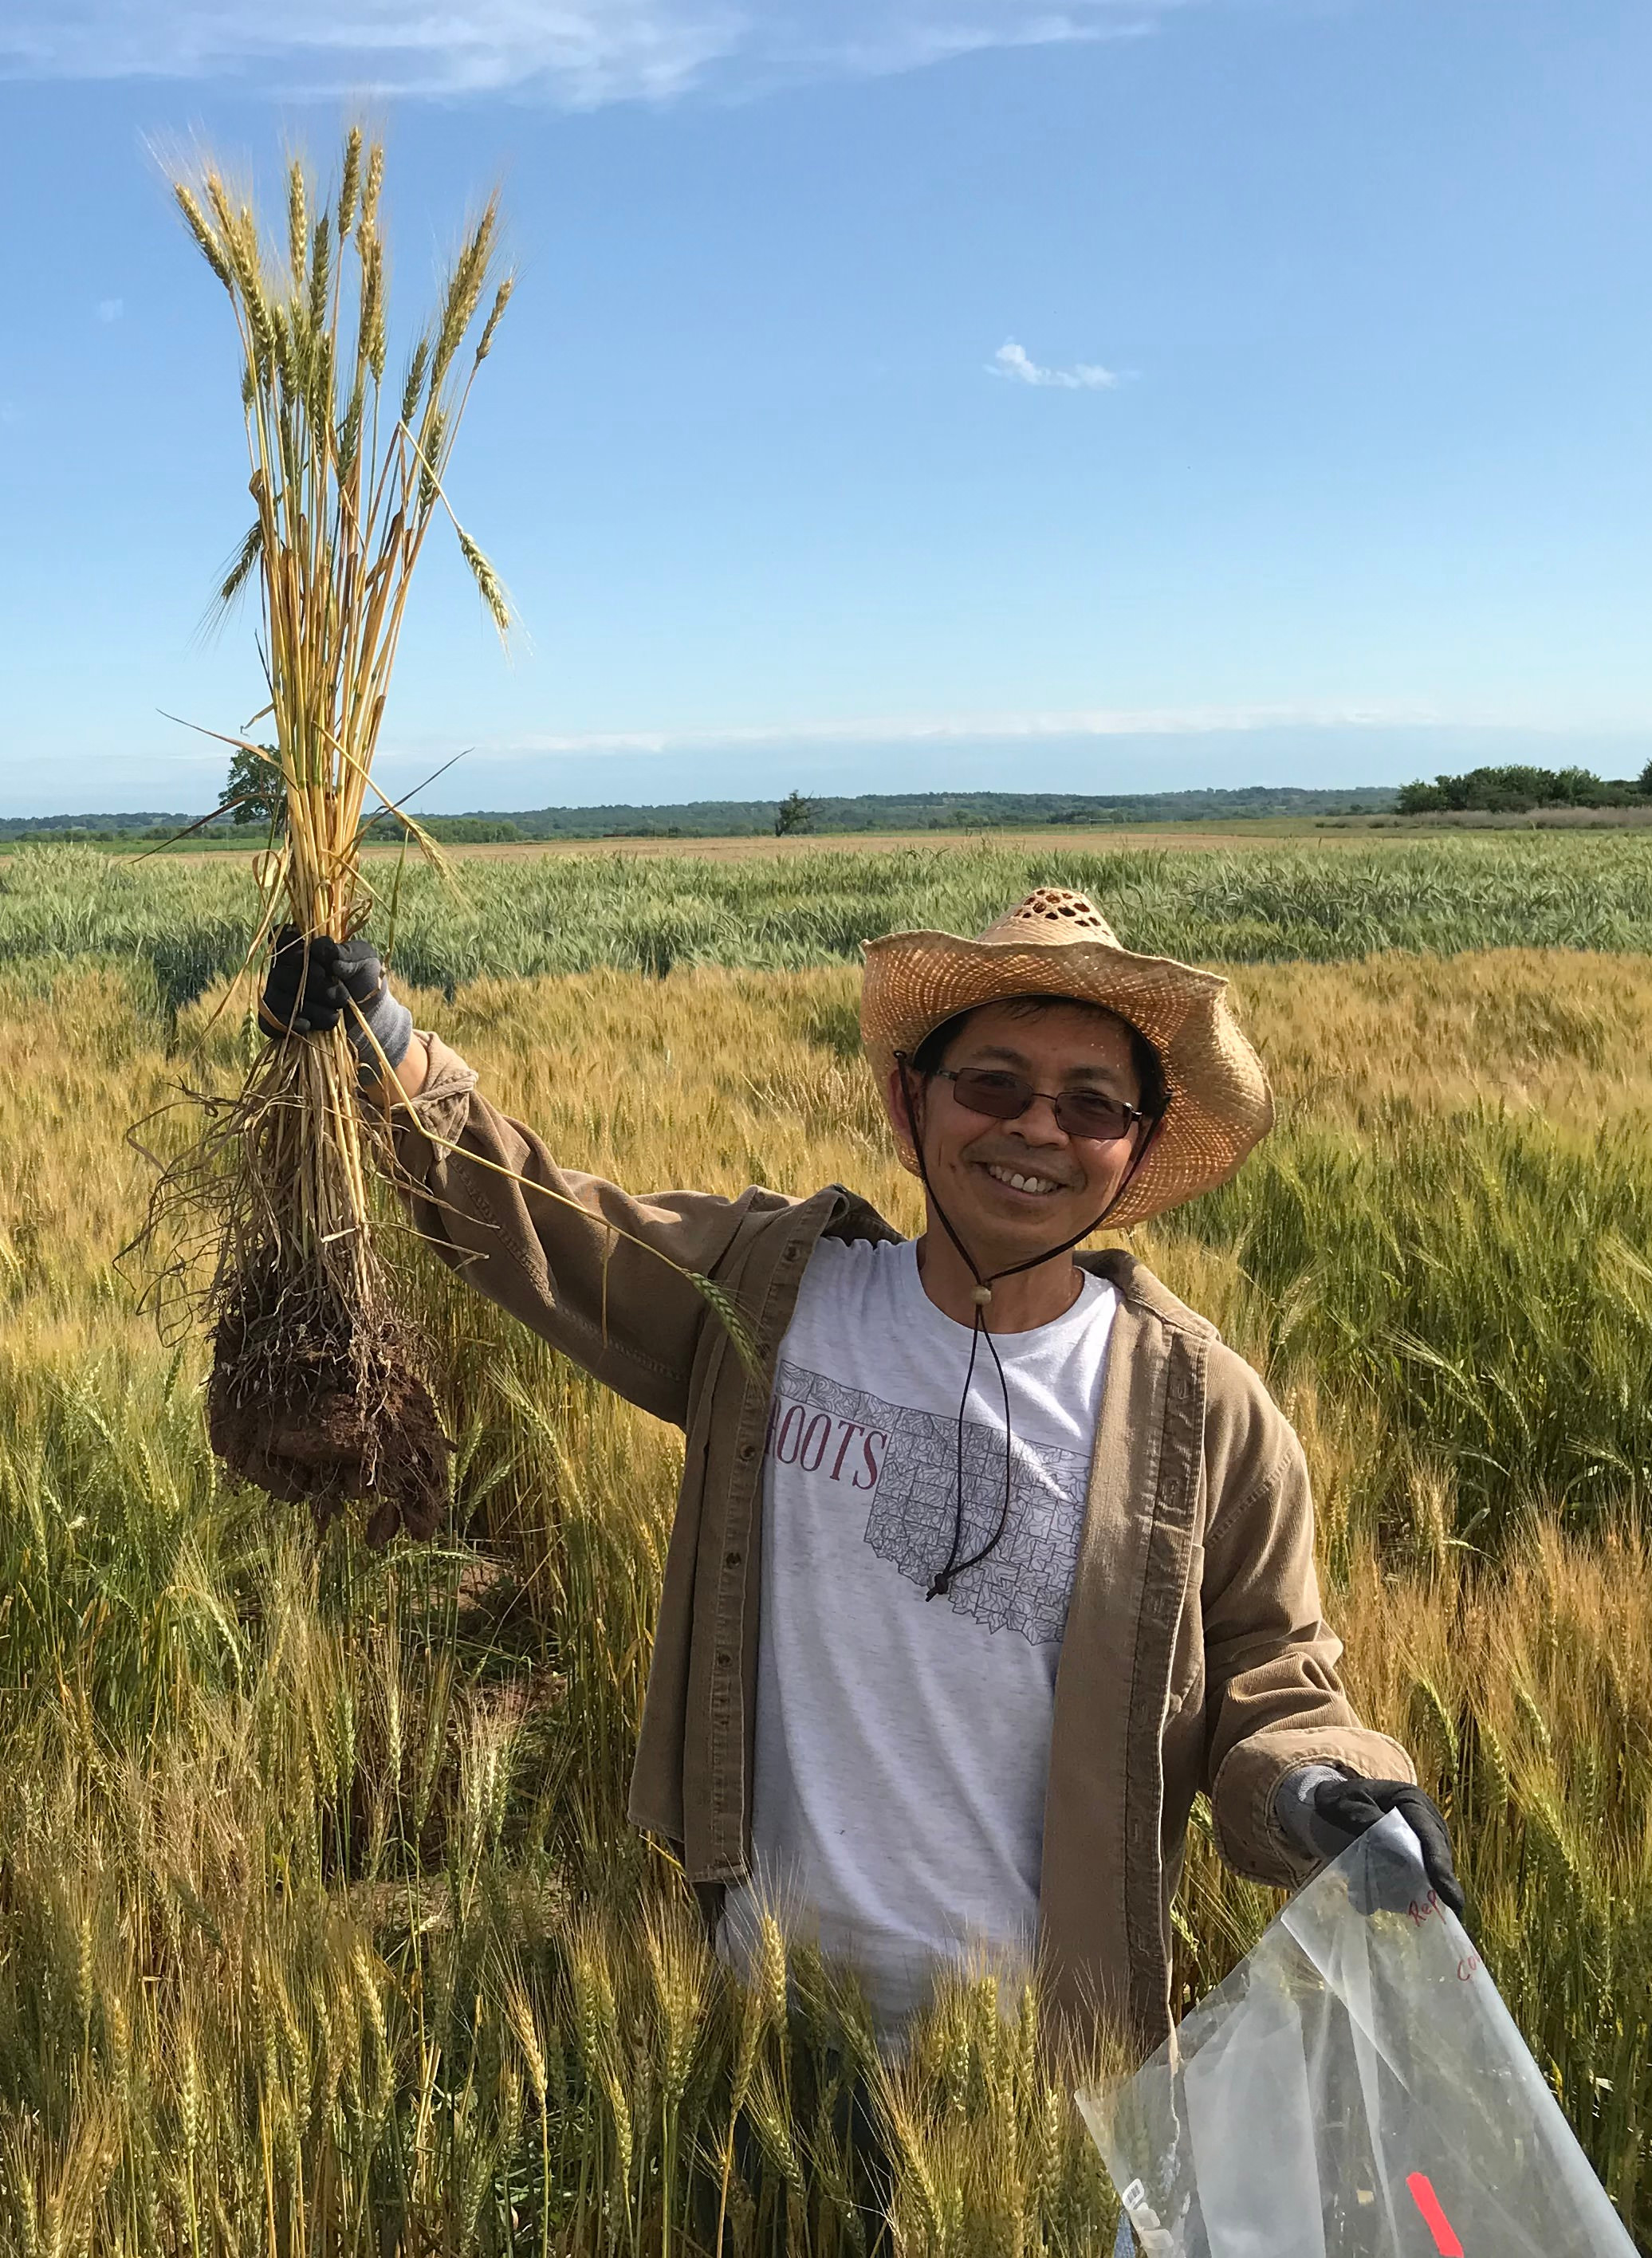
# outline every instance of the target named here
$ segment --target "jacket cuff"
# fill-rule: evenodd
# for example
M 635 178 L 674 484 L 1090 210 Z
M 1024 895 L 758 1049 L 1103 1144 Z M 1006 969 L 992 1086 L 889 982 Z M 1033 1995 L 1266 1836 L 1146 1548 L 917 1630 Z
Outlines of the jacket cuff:
M 429 1063 L 426 1082 L 412 1104 L 415 1111 L 426 1104 L 458 1094 L 468 1095 L 480 1079 L 478 1073 L 435 1032 L 415 1027 L 412 1030 L 427 1047 Z
M 412 1032 L 428 1046 L 429 1062 L 426 1080 L 416 1096 L 408 1100 L 392 1099 L 390 1118 L 399 1158 L 416 1178 L 444 1161 L 464 1131 L 471 1095 L 479 1082 L 478 1073 L 436 1034 L 415 1027 Z
M 1290 1774 L 1309 1765 L 1329 1768 L 1342 1765 L 1367 1778 L 1415 1781 L 1414 1767 L 1406 1750 L 1386 1736 L 1354 1726 L 1284 1729 L 1237 1743 L 1224 1759 L 1213 1783 L 1211 1796 L 1216 1844 L 1224 1861 L 1241 1877 L 1271 1886 L 1294 1888 L 1310 1878 L 1323 1861 L 1318 1852 L 1305 1849 L 1283 1821 L 1277 1804 L 1280 1787 Z

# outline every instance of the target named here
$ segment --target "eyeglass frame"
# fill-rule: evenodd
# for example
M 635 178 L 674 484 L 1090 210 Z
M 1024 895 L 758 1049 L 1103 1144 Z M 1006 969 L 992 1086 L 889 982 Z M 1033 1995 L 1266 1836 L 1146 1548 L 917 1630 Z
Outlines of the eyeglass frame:
M 1040 1097 L 1051 1105 L 1053 1114 L 1063 1134 L 1078 1141 L 1110 1144 L 1124 1141 L 1135 1125 L 1155 1118 L 1145 1109 L 1104 1091 L 1041 1092 L 1025 1083 L 1025 1078 L 1003 1068 L 967 1068 L 961 1069 L 932 1069 L 928 1079 L 946 1079 L 956 1084 L 961 1075 L 998 1075 L 1008 1082 L 1021 1083 L 1028 1089 L 1025 1101 L 1013 1115 L 982 1112 L 960 1096 L 955 1101 L 979 1118 L 1012 1121 L 1020 1119 Z M 1060 1108 L 1070 1097 L 1093 1097 L 1118 1110 L 1125 1117 L 1122 1126 L 1110 1138 L 1088 1135 L 1070 1129 L 1061 1118 Z

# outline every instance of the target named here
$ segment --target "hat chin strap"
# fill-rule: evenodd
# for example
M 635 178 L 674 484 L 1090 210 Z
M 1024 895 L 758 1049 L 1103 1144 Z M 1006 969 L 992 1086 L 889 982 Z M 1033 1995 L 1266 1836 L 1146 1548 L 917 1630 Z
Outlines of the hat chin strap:
M 1125 1193 L 1153 1140 L 1152 1133 L 1142 1140 L 1101 1216 L 1058 1246 L 984 1275 L 936 1194 L 927 1167 L 909 1070 L 908 1054 L 895 1053 L 918 1172 L 930 1205 L 975 1281 L 971 1349 L 957 1417 L 956 1473 L 953 1534 L 947 1557 L 925 1593 L 926 1601 L 947 1594 L 956 1577 L 984 1561 L 1002 1540 L 1007 1530 L 1012 1502 L 1014 1460 L 1009 1389 L 1002 1360 L 984 1317 L 996 1283 L 1067 1253 L 1103 1226 Z M 1003 1495 L 996 1528 L 987 1544 L 965 1559 L 958 1559 L 964 1528 L 964 1437 L 966 1413 L 980 1342 L 984 1338 L 998 1376 L 1003 1406 L 1005 1451 Z

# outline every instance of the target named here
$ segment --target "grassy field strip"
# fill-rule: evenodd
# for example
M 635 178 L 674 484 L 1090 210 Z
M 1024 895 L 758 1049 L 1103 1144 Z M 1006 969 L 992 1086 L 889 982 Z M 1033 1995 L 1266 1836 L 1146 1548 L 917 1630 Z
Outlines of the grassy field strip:
M 764 835 L 707 838 L 635 837 L 457 844 L 447 851 L 459 858 L 521 860 L 543 853 L 564 855 L 621 854 L 644 856 L 732 862 L 826 855 L 979 851 L 983 843 L 1032 851 L 1095 853 L 1145 849 L 1206 850 L 1301 836 L 1258 825 L 1254 832 L 1204 831 L 1191 826 L 1150 827 L 1010 830 L 1007 838 L 961 827 L 957 834 L 917 833 Z M 375 857 L 394 853 L 394 849 L 369 848 Z
M 450 884 L 428 871 L 373 865 L 381 905 L 374 924 L 402 981 L 450 991 L 479 978 L 614 969 L 662 975 L 678 966 L 721 964 L 783 970 L 857 961 L 865 938 L 900 926 L 973 932 L 1039 882 L 1075 884 L 1095 895 L 1131 946 L 1208 962 L 1334 962 L 1393 949 L 1440 951 L 1532 945 L 1638 952 L 1652 947 L 1652 841 L 1532 835 L 1322 852 L 1315 848 L 1258 848 L 1234 854 L 936 846 L 860 856 L 821 850 L 729 859 L 576 853 L 461 863 Z M 185 1004 L 239 966 L 257 923 L 256 894 L 242 861 L 127 860 L 72 846 L 18 854 L 0 874 L 0 962 L 95 959 L 146 969 L 169 1008 Z
M 983 830 L 823 834 L 691 837 L 663 835 L 454 842 L 443 848 L 450 859 L 517 861 L 542 855 L 620 855 L 731 862 L 832 855 L 980 851 L 982 848 L 1053 855 L 1143 851 L 1245 851 L 1255 846 L 1382 849 L 1429 835 L 1420 829 L 1323 829 L 1310 820 L 1255 820 L 1203 828 L 1190 823 L 1112 827 L 994 827 Z M 389 845 L 369 845 L 364 851 L 375 859 L 393 859 L 400 850 Z M 179 850 L 179 857 L 206 863 L 224 850 Z
M 707 1959 L 672 1868 L 625 1826 L 624 1791 L 680 1448 L 415 1255 L 413 1292 L 459 1453 L 457 1519 L 437 1544 L 374 1557 L 227 1485 L 204 1446 L 197 1341 L 163 1345 L 110 1267 L 147 1190 L 147 1166 L 121 1133 L 180 1081 L 232 1085 L 245 1029 L 214 991 L 174 1012 L 152 948 L 174 879 L 143 908 L 145 945 L 112 950 L 91 899 L 76 950 L 0 967 L 0 1750 L 13 1791 L 0 1809 L 0 2239 L 7 2248 L 129 2252 L 709 2252 L 720 2210 L 734 2251 L 849 2254 L 866 2247 L 867 2205 L 892 2213 L 907 2252 L 1084 2252 L 1105 2246 L 1113 2200 L 1036 2048 L 1036 2001 L 1006 2025 L 979 1986 L 948 1992 L 895 2078 L 876 2071 L 851 1993 L 776 1938 L 755 1992 L 736 1997 Z M 1652 1568 L 1642 1535 L 1652 1473 L 1652 965 L 1643 956 L 1531 948 L 1230 968 L 1281 1094 L 1281 1129 L 1238 1182 L 1158 1229 L 1143 1251 L 1265 1368 L 1303 1432 L 1321 1502 L 1322 1570 L 1355 1688 L 1372 1720 L 1407 1738 L 1454 1823 L 1485 1958 L 1627 2220 L 1652 2240 Z M 855 1053 L 853 965 L 726 969 L 483 979 L 417 1004 L 569 1159 L 646 1185 L 856 1182 L 907 1225 L 915 1215 Z M 1175 1919 L 1184 1998 L 1230 1966 L 1272 1908 L 1220 1870 L 1201 1821 Z M 1645 874 L 1599 850 L 1606 914 L 1626 919 Z M 1563 854 L 1524 867 L 1528 901 L 1585 880 Z M 1172 914 L 1166 870 L 1137 864 L 1133 912 Z M 964 857 L 971 885 L 1010 887 L 1010 860 Z M 2 896 L 0 933 L 32 900 Z M 890 2162 L 869 2157 L 869 2112 Z

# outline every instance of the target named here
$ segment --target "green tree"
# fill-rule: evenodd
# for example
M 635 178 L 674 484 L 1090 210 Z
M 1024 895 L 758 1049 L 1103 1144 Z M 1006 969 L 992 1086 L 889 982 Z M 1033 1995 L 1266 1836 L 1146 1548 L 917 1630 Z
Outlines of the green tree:
M 279 827 L 285 821 L 285 792 L 273 747 L 256 751 L 241 747 L 234 751 L 220 805 L 238 826 L 257 824 Z
M 812 830 L 817 811 L 816 805 L 794 789 L 779 805 L 774 825 L 775 835 L 779 836 Z
M 1400 813 L 1414 813 L 1445 811 L 1471 813 L 1527 813 L 1537 808 L 1557 806 L 1592 807 L 1616 804 L 1626 795 L 1623 785 L 1604 780 L 1588 770 L 1576 766 L 1556 771 L 1525 764 L 1480 767 L 1461 775 L 1440 775 L 1432 785 L 1418 781 L 1401 787 L 1396 804 Z
M 1398 813 L 1407 814 L 1439 812 L 1448 806 L 1445 793 L 1439 786 L 1418 779 L 1403 786 L 1399 791 L 1396 805 Z

